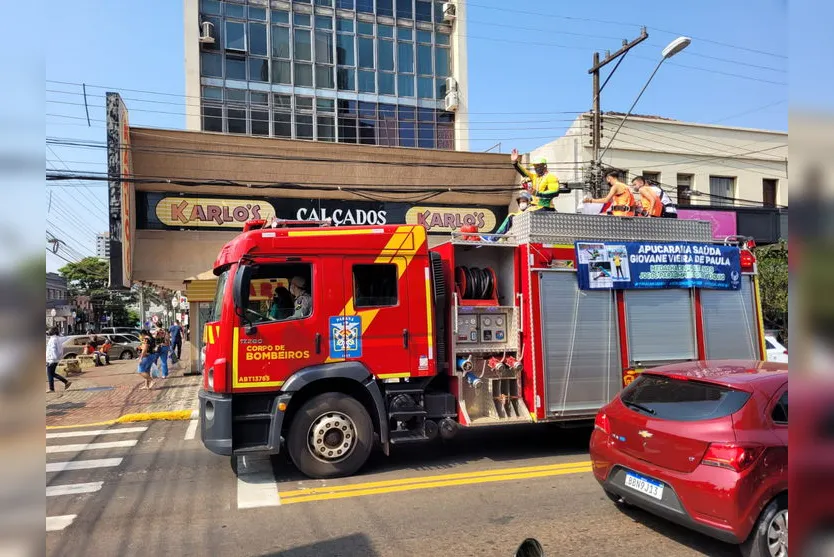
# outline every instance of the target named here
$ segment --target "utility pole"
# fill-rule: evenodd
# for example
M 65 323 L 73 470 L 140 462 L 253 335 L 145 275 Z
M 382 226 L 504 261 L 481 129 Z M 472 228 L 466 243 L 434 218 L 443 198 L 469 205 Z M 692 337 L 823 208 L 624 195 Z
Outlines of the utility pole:
M 623 47 L 614 53 L 606 53 L 605 59 L 601 60 L 598 51 L 593 54 L 593 66 L 588 71 L 593 77 L 593 99 L 591 140 L 593 152 L 590 173 L 590 179 L 593 193 L 595 197 L 600 195 L 599 189 L 601 184 L 600 169 L 597 163 L 600 151 L 602 120 L 600 104 L 600 94 L 622 61 L 628 51 L 648 38 L 647 28 L 643 27 L 640 36 L 630 42 L 623 40 Z M 608 76 L 600 87 L 600 69 L 615 60 L 619 60 Z

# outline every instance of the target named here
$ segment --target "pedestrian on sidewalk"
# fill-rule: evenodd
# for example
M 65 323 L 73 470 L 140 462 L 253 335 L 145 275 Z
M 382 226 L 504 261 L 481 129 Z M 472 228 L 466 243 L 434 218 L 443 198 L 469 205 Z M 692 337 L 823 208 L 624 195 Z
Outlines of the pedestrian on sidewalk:
M 167 331 L 163 328 L 156 329 L 155 341 L 156 349 L 156 356 L 154 364 L 158 364 L 161 371 L 161 376 L 163 379 L 169 376 L 168 360 L 170 344 Z
M 72 382 L 63 377 L 56 372 L 58 363 L 61 359 L 61 350 L 65 339 L 59 336 L 59 331 L 57 327 L 51 327 L 48 333 L 49 339 L 46 348 L 46 367 L 48 383 L 48 388 L 47 392 L 55 392 L 54 382 L 56 378 L 64 384 L 64 390 L 68 389 Z
M 144 389 L 151 389 L 154 383 L 151 377 L 151 368 L 156 357 L 155 352 L 154 340 L 148 330 L 142 330 L 140 334 L 142 342 L 139 349 L 139 363 L 137 371 L 145 380 L 145 384 Z
M 181 359 L 182 344 L 183 338 L 183 329 L 178 319 L 169 329 L 172 356 L 175 352 L 177 360 Z

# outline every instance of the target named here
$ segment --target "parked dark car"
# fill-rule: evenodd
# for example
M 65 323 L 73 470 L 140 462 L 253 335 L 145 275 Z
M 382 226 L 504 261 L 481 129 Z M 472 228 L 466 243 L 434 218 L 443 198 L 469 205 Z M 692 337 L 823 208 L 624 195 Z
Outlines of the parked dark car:
M 598 413 L 589 448 L 594 473 L 608 497 L 620 504 L 632 505 L 726 542 L 739 544 L 745 556 L 788 557 L 788 364 L 752 361 L 711 361 L 666 366 L 645 371 Z

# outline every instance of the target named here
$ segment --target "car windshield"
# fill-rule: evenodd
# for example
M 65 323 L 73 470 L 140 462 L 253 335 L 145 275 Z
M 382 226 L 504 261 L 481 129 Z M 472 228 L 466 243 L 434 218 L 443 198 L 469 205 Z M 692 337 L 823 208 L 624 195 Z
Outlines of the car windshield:
M 660 375 L 644 374 L 637 379 L 621 393 L 621 401 L 632 410 L 651 415 L 656 418 L 679 421 L 699 421 L 724 417 L 734 413 L 743 407 L 749 398 L 749 393 L 705 382 L 680 379 Z

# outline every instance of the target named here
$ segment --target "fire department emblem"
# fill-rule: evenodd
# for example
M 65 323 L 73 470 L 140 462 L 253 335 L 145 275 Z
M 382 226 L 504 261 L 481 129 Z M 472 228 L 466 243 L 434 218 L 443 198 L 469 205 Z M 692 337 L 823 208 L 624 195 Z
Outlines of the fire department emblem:
M 330 357 L 339 359 L 344 358 L 356 358 L 361 357 L 362 352 L 361 341 L 361 335 L 362 329 L 360 316 L 332 316 L 330 319 L 330 328 L 331 336 Z

